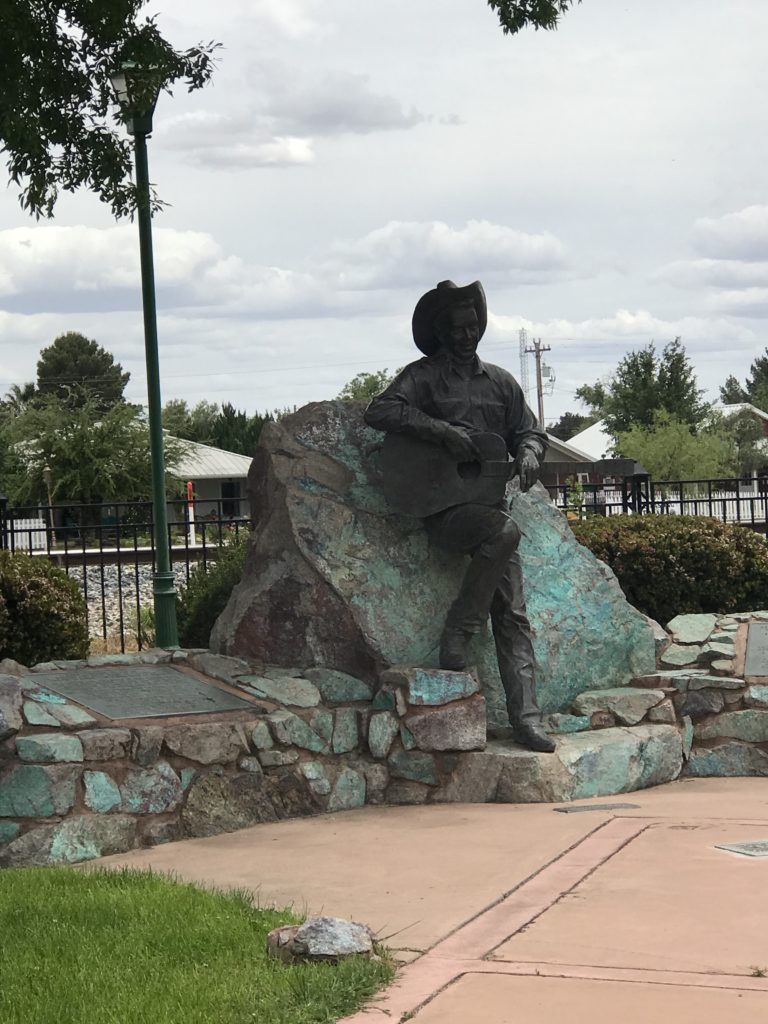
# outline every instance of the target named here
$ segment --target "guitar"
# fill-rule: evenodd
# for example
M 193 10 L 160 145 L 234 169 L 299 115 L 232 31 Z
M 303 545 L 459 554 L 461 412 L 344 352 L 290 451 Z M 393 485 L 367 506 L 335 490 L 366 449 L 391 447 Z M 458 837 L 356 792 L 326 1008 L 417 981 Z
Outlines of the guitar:
M 397 513 L 422 519 L 456 505 L 470 503 L 492 506 L 499 505 L 504 498 L 507 484 L 514 471 L 514 463 L 509 460 L 505 439 L 494 433 L 480 433 L 470 435 L 481 455 L 479 460 L 458 463 L 442 446 L 400 433 L 390 433 L 385 436 L 382 455 L 383 489 L 388 505 Z

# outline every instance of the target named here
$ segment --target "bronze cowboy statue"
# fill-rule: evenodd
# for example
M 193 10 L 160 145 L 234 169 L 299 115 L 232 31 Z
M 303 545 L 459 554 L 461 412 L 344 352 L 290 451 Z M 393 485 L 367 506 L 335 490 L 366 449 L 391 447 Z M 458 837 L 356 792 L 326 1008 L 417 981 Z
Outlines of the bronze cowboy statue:
M 487 300 L 480 281 L 460 288 L 446 280 L 423 296 L 415 307 L 412 324 L 414 341 L 425 357 L 406 366 L 382 393 L 371 401 L 364 415 L 367 424 L 388 434 L 384 447 L 384 480 L 388 501 L 396 511 L 421 517 L 432 540 L 444 548 L 471 556 L 458 596 L 449 609 L 440 641 L 440 667 L 458 671 L 466 668 L 468 641 L 482 628 L 490 613 L 502 683 L 514 739 L 534 751 L 552 752 L 556 745 L 543 729 L 535 691 L 535 668 L 530 626 L 526 613 L 519 554 L 520 530 L 508 514 L 505 493 L 509 476 L 519 476 L 521 490 L 527 491 L 537 479 L 547 445 L 546 434 L 540 430 L 518 383 L 505 369 L 480 361 L 476 351 L 487 325 Z

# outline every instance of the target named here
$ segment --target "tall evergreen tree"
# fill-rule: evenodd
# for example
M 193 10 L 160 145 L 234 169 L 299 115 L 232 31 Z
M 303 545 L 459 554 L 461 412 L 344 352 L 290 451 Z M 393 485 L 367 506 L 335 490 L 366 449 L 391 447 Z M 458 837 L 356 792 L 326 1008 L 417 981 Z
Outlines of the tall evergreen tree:
M 57 337 L 51 345 L 41 351 L 37 365 L 37 390 L 42 395 L 53 395 L 72 407 L 80 407 L 88 400 L 93 402 L 98 410 L 105 412 L 123 400 L 123 391 L 130 378 L 113 356 L 96 342 L 77 332 L 68 332 Z

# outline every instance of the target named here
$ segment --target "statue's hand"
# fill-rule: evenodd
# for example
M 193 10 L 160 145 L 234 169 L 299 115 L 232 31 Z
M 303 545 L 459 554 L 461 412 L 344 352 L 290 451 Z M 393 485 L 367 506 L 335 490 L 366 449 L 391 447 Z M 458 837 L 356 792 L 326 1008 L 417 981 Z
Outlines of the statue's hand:
M 530 488 L 538 479 L 540 467 L 539 462 L 535 455 L 529 449 L 523 449 L 518 455 L 515 461 L 515 473 L 519 476 L 520 482 L 520 488 L 522 492 L 527 492 Z
M 481 459 L 480 453 L 469 435 L 464 429 L 455 427 L 448 424 L 441 442 L 452 457 L 458 462 L 466 462 Z

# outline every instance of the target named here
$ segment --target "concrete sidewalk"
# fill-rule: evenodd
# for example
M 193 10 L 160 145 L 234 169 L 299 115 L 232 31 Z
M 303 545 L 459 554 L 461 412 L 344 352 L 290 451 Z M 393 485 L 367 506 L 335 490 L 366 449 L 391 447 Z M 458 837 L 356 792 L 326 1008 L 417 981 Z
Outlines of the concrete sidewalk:
M 551 805 L 439 805 L 424 807 L 375 808 L 260 826 L 235 833 L 177 843 L 105 859 L 100 864 L 150 867 L 209 885 L 252 888 L 262 902 L 348 917 L 372 924 L 404 965 L 394 985 L 347 1024 L 394 1024 L 407 1018 L 419 1024 L 590 1024 L 648 1022 L 756 1024 L 768 1014 L 768 906 L 768 858 L 746 857 L 716 848 L 716 844 L 768 839 L 768 781 L 761 778 L 680 781 L 657 789 L 559 806 L 630 803 L 637 808 L 556 813 Z

